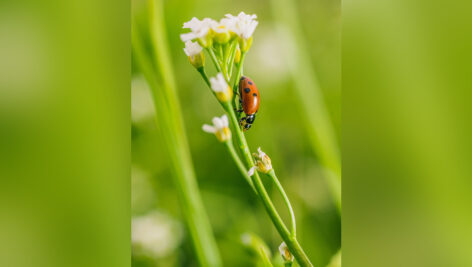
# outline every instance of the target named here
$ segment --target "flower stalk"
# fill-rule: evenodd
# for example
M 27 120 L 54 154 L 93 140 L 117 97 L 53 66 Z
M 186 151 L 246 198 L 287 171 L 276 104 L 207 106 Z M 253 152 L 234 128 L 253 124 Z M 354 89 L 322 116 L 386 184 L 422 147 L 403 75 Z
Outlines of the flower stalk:
M 203 39 L 214 45 L 205 46 L 205 49 L 214 63 L 218 72 L 217 76 L 209 79 L 203 67 L 197 69 L 225 111 L 227 116 L 213 119 L 215 126 L 204 125 L 205 132 L 214 133 L 219 141 L 223 142 L 238 168 L 251 187 L 259 198 L 275 227 L 286 245 L 288 253 L 293 256 L 302 267 L 313 266 L 296 238 L 296 222 L 294 212 L 287 196 L 273 169 L 269 157 L 259 148 L 254 160 L 235 111 L 239 81 L 243 72 L 244 59 L 253 42 L 253 34 L 258 23 L 255 19 L 257 15 L 247 15 L 243 11 L 237 16 L 228 15 L 219 22 L 206 18 L 201 21 L 195 18 L 184 24 L 184 28 L 190 28 L 191 32 L 180 35 L 183 41 L 188 41 L 189 37 Z M 288 228 L 280 216 L 267 191 L 258 172 L 266 174 L 275 185 L 282 197 L 290 215 L 290 228 Z M 236 68 L 236 72 L 232 86 L 230 84 L 234 64 Z M 231 134 L 225 133 L 230 125 L 232 129 Z

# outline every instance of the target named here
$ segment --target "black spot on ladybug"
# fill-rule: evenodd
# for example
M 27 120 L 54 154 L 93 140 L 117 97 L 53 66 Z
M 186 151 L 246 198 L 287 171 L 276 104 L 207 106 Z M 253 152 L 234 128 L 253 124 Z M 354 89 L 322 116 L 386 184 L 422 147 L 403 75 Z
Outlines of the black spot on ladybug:
M 243 90 L 247 93 L 251 92 L 250 91 L 250 88 L 246 88 Z
M 254 84 L 250 81 L 248 81 L 248 84 L 250 85 Z
M 255 93 L 253 93 L 253 96 L 256 97 L 258 95 Z

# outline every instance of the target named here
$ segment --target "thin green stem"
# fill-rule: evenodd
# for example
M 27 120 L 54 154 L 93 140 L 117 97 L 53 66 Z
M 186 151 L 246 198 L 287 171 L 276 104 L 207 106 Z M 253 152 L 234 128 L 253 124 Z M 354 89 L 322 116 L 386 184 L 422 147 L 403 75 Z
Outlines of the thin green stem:
M 275 227 L 287 245 L 290 251 L 294 255 L 301 267 L 309 266 L 313 266 L 295 237 L 289 231 L 278 213 L 267 192 L 257 171 L 252 175 L 252 180 L 260 198 Z M 228 113 L 236 135 L 236 139 L 239 145 L 240 150 L 249 168 L 253 167 L 254 163 L 244 135 L 241 130 L 233 108 L 231 104 L 226 104 L 225 108 Z
M 225 141 L 225 145 L 236 164 L 241 173 L 246 180 L 257 195 L 257 191 L 255 189 L 252 181 L 248 174 L 247 170 L 236 151 L 234 147 L 234 145 L 231 140 Z M 211 86 L 205 71 L 203 67 L 197 69 L 209 87 L 211 92 L 215 95 L 214 91 L 212 89 L 211 91 Z M 222 104 L 224 109 L 225 105 L 220 102 L 220 104 Z
M 201 75 L 205 82 L 208 86 L 213 95 L 216 97 L 216 96 L 215 92 L 211 89 L 211 85 L 209 79 L 207 75 L 204 67 L 199 67 L 201 68 L 197 68 L 197 70 Z
M 255 188 L 252 180 L 250 176 L 249 178 L 248 172 L 244 164 L 239 157 L 239 156 L 236 151 L 232 142 L 232 140 L 228 140 L 224 142 L 226 147 L 228 150 L 228 151 L 232 157 L 241 173 L 246 180 L 257 195 L 257 191 Z
M 283 188 L 276 175 L 274 170 L 272 169 L 267 175 L 270 177 L 275 184 L 277 188 L 277 189 L 282 196 L 285 204 L 287 208 L 289 211 L 291 223 L 291 234 L 293 237 L 296 236 L 296 221 L 294 212 L 290 202 Z
M 212 60 L 214 64 L 217 71 L 218 72 L 222 72 L 222 70 L 217 57 L 214 52 L 213 49 L 209 48 L 206 48 L 207 52 L 209 53 Z
M 234 92 L 237 92 L 238 84 L 239 86 L 239 81 L 242 75 L 242 68 L 244 61 L 246 53 L 247 52 L 241 52 L 241 56 L 239 64 L 237 64 L 237 67 L 236 78 L 234 82 L 233 89 Z
M 219 56 L 222 60 L 224 57 L 223 45 L 219 44 L 218 46 Z M 221 64 L 221 61 L 220 62 Z
M 227 64 L 229 68 L 228 72 L 230 77 L 232 76 L 232 72 L 234 64 L 234 61 L 237 49 L 238 44 L 237 39 L 235 39 L 231 42 L 229 56 L 227 63 Z

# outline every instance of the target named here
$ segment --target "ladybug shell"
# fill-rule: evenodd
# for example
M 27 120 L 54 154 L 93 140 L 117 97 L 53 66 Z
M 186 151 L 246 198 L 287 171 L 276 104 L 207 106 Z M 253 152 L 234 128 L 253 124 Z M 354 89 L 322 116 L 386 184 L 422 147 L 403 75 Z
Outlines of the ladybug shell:
M 239 88 L 240 98 L 242 102 L 242 104 L 243 110 L 246 115 L 250 115 L 254 114 L 258 111 L 259 107 L 260 99 L 259 92 L 256 86 L 250 78 L 242 76 L 239 83 Z

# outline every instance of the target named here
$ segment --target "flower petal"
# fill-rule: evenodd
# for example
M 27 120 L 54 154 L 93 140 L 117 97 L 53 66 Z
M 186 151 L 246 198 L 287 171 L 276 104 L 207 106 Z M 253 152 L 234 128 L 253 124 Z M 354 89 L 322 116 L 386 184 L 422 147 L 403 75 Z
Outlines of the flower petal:
M 228 127 L 229 125 L 228 118 L 226 114 L 224 114 L 221 118 L 222 122 L 224 127 Z
M 188 33 L 185 33 L 180 35 L 182 41 L 185 42 L 190 41 L 196 38 L 197 38 L 196 34 L 192 32 Z
M 250 176 L 252 176 L 254 173 L 256 168 L 254 165 L 253 167 L 249 169 L 248 174 Z
M 223 127 L 221 120 L 219 117 L 214 117 L 212 120 L 213 123 L 216 129 L 222 129 Z
M 208 133 L 212 133 L 212 134 L 216 133 L 217 129 L 215 127 L 205 124 L 202 126 L 202 130 Z

